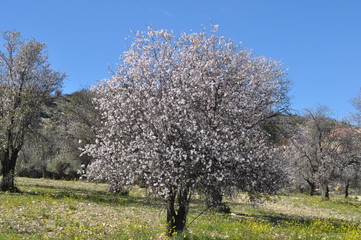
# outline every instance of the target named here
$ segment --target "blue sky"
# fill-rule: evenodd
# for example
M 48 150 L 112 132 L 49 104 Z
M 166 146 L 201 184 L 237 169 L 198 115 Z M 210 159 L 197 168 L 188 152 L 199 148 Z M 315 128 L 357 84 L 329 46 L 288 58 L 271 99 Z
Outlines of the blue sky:
M 356 96 L 361 86 L 361 0 L 224 0 L 220 1 L 182 0 L 126 1 L 104 0 L 0 0 L 1 11 L 0 18 L 0 30 L 18 30 L 27 38 L 34 38 L 48 44 L 49 59 L 55 69 L 65 72 L 69 75 L 64 84 L 63 92 L 68 93 L 93 85 L 99 80 L 110 76 L 109 66 L 114 69 L 119 57 L 126 49 L 128 44 L 125 38 L 130 35 L 130 30 L 144 30 L 148 27 L 172 29 L 177 33 L 193 31 L 215 24 L 219 24 L 219 34 L 238 42 L 242 42 L 244 47 L 254 50 L 256 54 L 282 61 L 293 83 L 291 94 L 292 98 L 292 108 L 299 111 L 305 108 L 313 108 L 319 105 L 327 105 L 333 110 L 335 118 L 341 119 L 354 110 L 349 100 Z

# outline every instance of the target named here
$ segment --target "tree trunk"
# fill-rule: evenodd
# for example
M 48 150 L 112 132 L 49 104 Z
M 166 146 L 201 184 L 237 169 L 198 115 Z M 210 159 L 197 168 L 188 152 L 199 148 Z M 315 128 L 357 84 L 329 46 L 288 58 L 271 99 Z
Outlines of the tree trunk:
M 207 192 L 206 197 L 206 208 L 216 212 L 225 213 L 230 213 L 230 208 L 221 200 L 223 200 L 223 196 L 221 192 L 222 191 L 220 191 L 214 187 L 210 187 Z
M 7 149 L 8 150 L 3 151 L 1 162 L 2 168 L 2 175 L 1 190 L 3 191 L 18 192 L 19 190 L 15 187 L 14 178 L 16 161 L 18 156 L 19 151 L 15 149 L 15 150 L 11 152 Z
M 115 194 L 118 194 L 122 196 L 128 196 L 129 194 L 129 190 L 124 188 L 124 186 L 115 181 L 111 181 L 110 183 L 110 187 L 109 191 Z
M 316 184 L 313 182 L 309 180 L 307 180 L 305 181 L 309 184 L 310 188 L 309 195 L 312 196 L 315 194 L 316 188 Z
M 186 190 L 181 190 L 178 194 L 173 192 L 168 196 L 167 201 L 167 235 L 172 236 L 182 233 L 186 225 L 187 216 L 189 207 L 190 196 L 190 192 L 189 189 L 184 189 Z M 175 201 L 178 200 L 178 208 L 176 212 L 175 205 Z
M 300 184 L 298 186 L 298 190 L 300 194 L 303 194 L 305 191 L 304 187 Z
M 322 197 L 322 200 L 326 201 L 329 200 L 329 188 L 327 183 L 324 183 L 320 184 L 320 185 Z
M 349 194 L 349 188 L 350 184 L 348 183 L 346 183 L 344 193 L 344 197 L 347 198 L 348 198 Z

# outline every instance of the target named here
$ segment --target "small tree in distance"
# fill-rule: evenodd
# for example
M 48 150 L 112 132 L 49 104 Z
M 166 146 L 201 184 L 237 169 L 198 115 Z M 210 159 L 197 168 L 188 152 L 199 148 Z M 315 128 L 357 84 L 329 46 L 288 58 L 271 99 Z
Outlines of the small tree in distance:
M 216 35 L 216 26 L 210 35 L 205 32 L 186 34 L 184 33 L 178 38 L 166 30 L 154 30 L 149 28 L 147 32 L 138 32 L 130 49 L 125 52 L 118 67 L 118 72 L 110 79 L 104 80 L 93 90 L 101 97 L 94 99 L 102 115 L 102 126 L 98 128 L 98 137 L 96 143 L 85 146 L 84 152 L 96 158 L 89 168 L 89 175 L 92 171 L 104 173 L 110 181 L 117 181 L 118 185 L 131 185 L 140 181 L 152 191 L 166 200 L 167 208 L 168 235 L 173 235 L 181 232 L 185 229 L 190 199 L 194 189 L 206 186 L 229 186 L 249 192 L 273 192 L 279 181 L 279 169 L 276 163 L 275 149 L 267 143 L 267 135 L 260 130 L 259 124 L 264 120 L 275 115 L 284 105 L 287 100 L 288 81 L 279 63 L 262 57 L 253 57 L 251 53 Z
M 352 99 L 352 104 L 355 109 L 357 112 L 353 114 L 352 119 L 353 117 L 353 121 L 357 123 L 359 125 L 361 125 L 361 88 L 360 91 L 359 91 L 357 96 L 353 98 Z

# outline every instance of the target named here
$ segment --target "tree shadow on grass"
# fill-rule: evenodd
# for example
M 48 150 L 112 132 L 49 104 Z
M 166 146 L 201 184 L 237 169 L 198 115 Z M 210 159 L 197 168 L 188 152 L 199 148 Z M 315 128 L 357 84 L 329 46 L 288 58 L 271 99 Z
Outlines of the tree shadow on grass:
M 352 207 L 356 207 L 357 208 L 361 207 L 361 201 L 357 201 L 353 199 L 337 199 L 339 200 L 335 200 L 331 203 L 339 205 L 344 205 Z
M 326 221 L 331 224 L 335 227 L 338 228 L 342 227 L 345 223 L 355 225 L 360 225 L 360 222 L 356 221 L 352 221 L 344 220 L 329 218 L 319 218 L 303 217 L 297 216 L 278 213 L 272 214 L 273 213 L 265 214 L 248 214 L 236 213 L 235 216 L 245 219 L 254 219 L 262 221 L 265 221 L 275 226 L 280 225 L 291 224 L 300 225 L 298 226 L 308 227 L 312 225 L 315 221 Z
M 283 214 L 271 215 L 273 214 L 250 214 L 236 213 L 235 215 L 242 218 L 248 219 L 253 219 L 260 220 L 264 221 L 264 220 L 272 224 L 276 225 L 284 223 L 296 223 L 301 225 L 308 226 L 312 223 L 312 218 L 301 217 L 291 216 Z
M 33 184 L 31 185 L 27 185 L 27 187 L 32 188 L 36 188 L 36 190 L 23 191 L 19 193 L 13 193 L 17 194 L 33 196 L 41 196 L 54 199 L 67 199 L 79 201 L 82 201 L 99 204 L 103 204 L 120 206 L 124 206 L 139 205 L 157 208 L 165 207 L 163 200 L 159 198 L 150 197 L 146 196 L 144 197 L 127 195 L 115 194 L 108 191 L 84 189 L 70 187 L 64 186 L 53 186 L 37 184 Z

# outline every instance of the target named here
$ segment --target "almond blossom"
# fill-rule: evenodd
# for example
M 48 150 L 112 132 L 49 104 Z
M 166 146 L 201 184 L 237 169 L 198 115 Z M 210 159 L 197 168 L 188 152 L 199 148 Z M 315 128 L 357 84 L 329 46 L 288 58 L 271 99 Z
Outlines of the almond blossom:
M 145 32 L 136 33 L 130 49 L 123 54 L 117 72 L 112 78 L 104 80 L 93 89 L 99 97 L 94 100 L 102 114 L 102 126 L 98 130 L 97 142 L 86 146 L 83 153 L 89 154 L 96 159 L 88 170 L 89 176 L 108 179 L 118 185 L 123 186 L 141 183 L 151 191 L 164 198 L 167 203 L 168 234 L 180 233 L 185 227 L 191 194 L 196 189 L 219 186 L 219 192 L 225 185 L 249 192 L 272 192 L 279 179 L 275 148 L 271 146 L 267 140 L 267 135 L 260 130 L 260 123 L 266 119 L 271 117 L 285 107 L 289 82 L 280 63 L 263 57 L 254 57 L 252 53 L 217 35 L 217 26 L 212 32 L 184 33 L 179 37 L 166 30 L 154 30 L 150 28 Z

